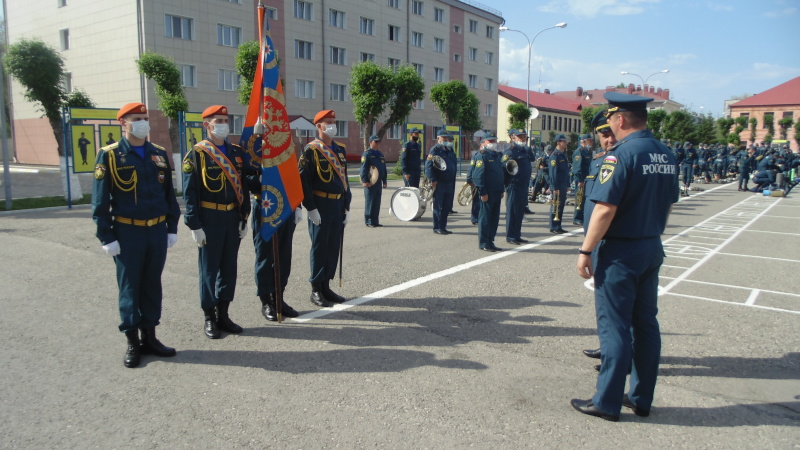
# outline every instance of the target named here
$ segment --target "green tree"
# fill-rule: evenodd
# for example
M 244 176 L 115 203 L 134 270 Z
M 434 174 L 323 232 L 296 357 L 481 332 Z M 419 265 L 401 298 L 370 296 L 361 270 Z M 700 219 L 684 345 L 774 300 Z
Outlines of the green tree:
M 451 81 L 434 85 L 431 89 L 430 95 L 431 100 L 440 110 L 443 121 L 448 125 L 453 125 L 457 124 L 460 113 L 460 104 L 463 98 L 466 98 L 470 92 L 467 86 L 463 81 L 457 80 L 451 80 Z
M 625 88 L 629 85 L 625 84 L 627 83 L 621 82 L 619 84 L 614 87 L 617 88 Z
M 798 120 L 795 124 L 794 126 L 795 134 L 794 138 L 799 145 L 800 143 L 800 120 Z
M 722 141 L 727 141 L 728 134 L 731 132 L 731 128 L 734 123 L 734 119 L 730 118 L 720 117 L 722 118 L 717 119 L 716 126 L 717 124 L 719 140 Z
M 29 101 L 39 104 L 53 131 L 57 144 L 57 151 L 59 156 L 64 156 L 64 147 L 61 108 L 68 99 L 62 83 L 62 79 L 64 72 L 64 62 L 62 56 L 55 50 L 40 40 L 22 39 L 9 47 L 5 60 L 5 67 L 10 75 L 18 81 L 25 89 L 25 98 Z
M 162 55 L 151 52 L 146 52 L 136 61 L 139 72 L 156 82 L 155 91 L 156 95 L 159 100 L 159 108 L 169 121 L 169 133 L 172 151 L 179 149 L 178 120 L 179 112 L 188 110 L 188 103 L 180 80 L 181 74 L 175 62 Z
M 772 114 L 765 114 L 764 117 L 764 126 L 765 126 L 767 130 L 767 134 L 772 135 L 774 135 L 774 115 Z
M 694 137 L 698 144 L 699 143 L 711 144 L 717 141 L 717 130 L 713 119 L 710 114 L 708 115 L 698 115 L 698 122 L 695 127 Z
M 238 102 L 243 105 L 249 105 L 249 101 L 253 82 L 257 68 L 260 49 L 260 45 L 258 41 L 248 41 L 241 44 L 237 50 L 236 61 L 236 68 L 237 72 L 240 76 L 240 82 L 238 90 Z
M 664 121 L 667 116 L 667 112 L 662 109 L 657 109 L 648 113 L 647 125 L 653 134 L 655 138 L 660 140 L 663 136 L 662 128 Z
M 582 133 L 593 133 L 594 130 L 591 128 L 591 124 L 592 120 L 597 113 L 602 107 L 584 107 L 581 111 L 581 117 L 583 125 L 582 128 Z
M 756 136 L 756 130 L 758 122 L 756 118 L 754 117 L 753 117 L 749 119 L 750 131 L 750 141 L 755 142 Z
M 519 103 L 511 103 L 507 109 L 509 116 L 510 128 L 515 129 L 527 129 L 526 124 L 531 115 L 530 110 L 525 104 Z
M 390 66 L 379 66 L 370 60 L 353 65 L 349 83 L 350 94 L 354 107 L 354 115 L 364 131 L 364 147 L 368 147 L 370 132 L 388 108 L 388 115 L 382 127 L 377 131 L 377 135 L 382 138 L 391 127 L 403 123 L 410 113 L 414 102 L 425 98 L 425 85 L 423 80 L 411 65 L 400 65 L 395 72 Z
M 95 104 L 88 95 L 83 91 L 79 89 L 75 89 L 68 97 L 64 105 L 68 107 L 73 107 L 94 108 Z
M 470 91 L 465 99 L 463 99 L 459 113 L 458 123 L 462 128 L 462 133 L 468 138 L 463 140 L 466 150 L 471 150 L 471 146 L 473 142 L 470 138 L 476 131 L 482 128 L 482 123 L 479 112 L 480 102 L 476 95 Z
M 787 139 L 788 131 L 792 126 L 794 122 L 792 117 L 784 117 L 778 122 L 780 127 L 780 133 L 781 139 L 785 140 Z
M 697 141 L 692 141 L 695 129 L 694 121 L 691 115 L 684 111 L 674 111 L 666 116 L 664 120 L 662 130 L 663 136 L 672 141 L 689 141 L 696 145 Z

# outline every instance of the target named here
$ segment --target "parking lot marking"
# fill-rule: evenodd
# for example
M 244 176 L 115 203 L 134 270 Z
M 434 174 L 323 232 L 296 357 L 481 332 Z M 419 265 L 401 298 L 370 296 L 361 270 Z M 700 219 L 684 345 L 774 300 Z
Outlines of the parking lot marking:
M 670 292 L 665 295 L 669 295 L 686 298 L 697 300 L 701 300 L 737 306 L 746 306 L 746 307 L 762 309 L 771 311 L 788 313 L 800 315 L 800 311 L 790 310 L 759 305 L 758 304 L 748 305 L 744 303 L 734 302 L 729 301 L 691 295 L 674 293 Z
M 745 303 L 745 305 L 751 306 L 754 305 L 757 298 L 760 293 L 760 289 L 753 289 Z
M 758 230 L 744 230 L 747 232 L 763 233 L 774 234 L 784 235 L 795 236 L 800 236 L 800 234 L 796 233 L 776 232 L 772 231 Z
M 771 257 L 753 255 L 749 255 L 730 253 L 719 252 L 718 254 L 720 255 L 738 257 L 763 259 L 775 261 L 791 262 L 796 263 L 800 262 L 800 260 Z

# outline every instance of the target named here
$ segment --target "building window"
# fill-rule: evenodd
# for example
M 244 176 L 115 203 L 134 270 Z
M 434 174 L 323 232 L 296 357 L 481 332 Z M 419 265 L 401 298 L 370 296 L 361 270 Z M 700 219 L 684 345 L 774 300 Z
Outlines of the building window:
M 424 78 L 424 66 L 423 64 L 413 63 L 413 66 L 419 76 Z
M 330 48 L 330 57 L 329 61 L 331 64 L 342 65 L 346 65 L 346 49 L 338 47 L 332 46 Z
M 424 14 L 424 4 L 422 1 L 416 0 L 412 0 L 412 13 L 418 15 L 423 16 Z
M 218 38 L 218 45 L 228 46 L 229 47 L 238 47 L 241 42 L 241 28 L 226 25 L 218 24 L 217 28 Z
M 399 9 L 400 9 L 400 0 L 388 0 L 388 6 L 392 8 Z
M 342 84 L 338 84 L 330 83 L 330 100 L 335 101 L 345 101 L 346 85 Z
M 441 53 L 445 52 L 444 51 L 444 39 L 438 38 L 434 38 L 434 51 Z
M 278 12 L 277 8 L 270 7 L 266 7 L 265 16 L 270 20 L 278 20 Z
M 388 28 L 388 39 L 392 41 L 400 42 L 401 38 L 400 33 L 400 27 L 389 25 Z
M 388 131 L 388 139 L 400 139 L 402 136 L 402 129 L 401 125 L 397 124 L 392 126 L 391 126 Z
M 329 20 L 330 26 L 337 27 L 343 29 L 345 28 L 346 20 L 345 12 L 339 11 L 334 9 L 330 9 L 329 16 Z
M 312 99 L 315 98 L 314 89 L 314 81 L 298 79 L 295 82 L 295 97 L 300 98 Z
M 424 104 L 424 100 L 417 100 L 412 103 L 412 108 L 416 110 L 422 110 L 425 108 Z
M 493 52 L 489 52 L 487 51 L 485 55 L 485 63 L 491 65 L 493 64 L 493 56 L 494 56 Z
M 307 41 L 295 40 L 295 57 L 300 59 L 313 60 L 313 43 Z
M 494 28 L 495 27 L 487 25 L 486 28 L 486 37 L 493 40 Z
M 478 31 L 478 21 L 470 19 L 469 22 L 469 31 L 472 33 L 477 33 Z
M 547 124 L 547 128 L 548 130 L 552 130 L 552 116 L 548 116 Z
M 470 47 L 468 51 L 468 59 L 472 61 L 476 61 L 477 60 L 477 56 L 478 50 L 479 49 Z
M 66 50 L 70 49 L 69 29 L 61 29 L 60 31 L 59 29 L 60 45 L 60 50 Z
M 453 57 L 454 62 L 461 62 L 461 54 L 457 53 L 455 53 L 454 52 Z
M 444 21 L 444 17 L 445 11 L 442 9 L 434 7 L 434 20 L 437 22 L 443 23 Z
M 489 117 L 493 116 L 493 106 L 492 104 L 488 104 L 486 105 L 485 106 L 485 116 Z
M 360 60 L 361 62 L 372 61 L 374 62 L 375 58 L 375 54 L 362 52 L 360 54 Z
M 457 34 L 461 34 L 461 26 L 459 25 L 454 25 L 453 30 L 453 32 Z
M 181 85 L 185 87 L 197 87 L 196 80 L 196 70 L 195 66 L 191 65 L 180 65 L 181 77 Z
M 360 20 L 360 33 L 368 35 L 374 35 L 374 20 L 369 18 L 361 17 Z
M 241 135 L 243 130 L 244 115 L 229 115 L 228 117 L 229 121 L 229 125 L 230 133 L 234 135 Z
M 477 81 L 478 77 L 475 75 L 470 74 L 469 76 L 468 74 L 468 87 L 473 88 L 477 88 Z
M 412 32 L 412 44 L 413 46 L 422 48 L 423 46 L 423 33 L 416 32 Z
M 305 20 L 312 20 L 313 10 L 313 4 L 305 1 L 299 0 L 294 0 L 294 17 Z
M 392 58 L 388 58 L 388 66 L 392 68 L 393 71 L 396 71 L 398 68 L 400 64 L 400 60 L 398 59 Z
M 193 19 L 166 14 L 165 17 L 165 33 L 166 37 L 177 38 L 187 40 L 192 40 L 194 35 L 193 30 Z
M 437 82 L 443 82 L 444 80 L 444 69 L 442 68 L 434 68 L 434 81 Z
M 343 120 L 336 120 L 335 123 L 337 127 L 337 134 L 333 137 L 346 138 L 348 137 L 348 122 Z
M 64 72 L 61 79 L 63 88 L 66 93 L 73 93 L 72 76 L 71 72 Z
M 491 78 L 486 78 L 485 87 L 486 90 L 492 90 L 494 85 L 493 84 L 493 79 Z
M 225 91 L 236 91 L 239 86 L 240 77 L 237 72 L 233 70 L 219 69 L 218 72 L 218 89 Z

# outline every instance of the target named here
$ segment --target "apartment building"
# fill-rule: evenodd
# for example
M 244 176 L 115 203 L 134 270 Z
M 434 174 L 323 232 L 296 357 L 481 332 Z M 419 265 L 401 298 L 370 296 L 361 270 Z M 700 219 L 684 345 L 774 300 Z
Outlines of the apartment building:
M 387 65 L 412 64 L 425 80 L 427 92 L 435 82 L 462 79 L 478 97 L 485 128 L 496 128 L 499 30 L 503 20 L 500 12 L 470 0 L 265 0 L 285 86 L 288 113 L 310 118 L 321 109 L 336 109 L 341 141 L 356 155 L 362 151 L 360 126 L 355 122 L 347 87 L 351 66 L 366 59 Z M 135 62 L 145 50 L 171 57 L 180 68 L 190 111 L 200 111 L 210 104 L 226 104 L 231 111 L 232 133 L 240 133 L 246 107 L 237 103 L 238 74 L 235 69 L 235 57 L 240 43 L 257 38 L 256 0 L 33 0 L 6 2 L 9 43 L 24 38 L 39 38 L 61 52 L 65 60 L 67 90 L 82 89 L 100 108 L 115 108 L 130 101 L 143 101 L 151 112 L 152 141 L 169 146 L 167 121 L 159 112 L 153 84 L 138 73 Z M 22 86 L 12 83 L 17 157 L 21 163 L 56 164 L 55 141 L 48 125 L 34 105 L 24 99 Z M 428 145 L 432 131 L 442 125 L 441 115 L 427 97 L 416 104 L 408 121 L 427 124 Z M 389 161 L 398 157 L 401 141 L 401 129 L 391 129 L 382 147 Z

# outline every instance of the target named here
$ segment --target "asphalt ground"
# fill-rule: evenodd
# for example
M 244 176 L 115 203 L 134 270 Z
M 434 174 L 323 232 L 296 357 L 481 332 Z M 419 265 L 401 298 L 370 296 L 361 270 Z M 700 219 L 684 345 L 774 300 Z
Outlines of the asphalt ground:
M 179 226 L 179 243 L 169 251 L 164 276 L 164 306 L 159 338 L 179 351 L 173 359 L 144 356 L 140 368 L 124 369 L 125 338 L 118 330 L 117 290 L 113 263 L 96 240 L 89 207 L 0 214 L 0 304 L 1 374 L 0 447 L 9 448 L 530 448 L 690 447 L 695 448 L 800 448 L 800 234 L 797 223 L 800 201 L 795 197 L 775 198 L 737 192 L 735 185 L 711 185 L 675 206 L 665 236 L 667 256 L 661 275 L 660 320 L 663 338 L 662 364 L 651 416 L 643 419 L 624 409 L 619 424 L 576 413 L 568 404 L 571 398 L 589 398 L 594 392 L 597 361 L 584 357 L 580 350 L 597 347 L 592 291 L 574 269 L 582 234 L 572 225 L 568 235 L 554 236 L 547 231 L 547 205 L 533 203 L 522 233 L 532 243 L 518 247 L 505 243 L 503 217 L 496 242 L 506 252 L 489 254 L 478 250 L 477 231 L 469 222 L 468 208 L 456 205 L 449 237 L 433 234 L 430 208 L 417 222 L 402 222 L 388 215 L 390 195 L 401 184 L 395 180 L 384 193 L 380 229 L 363 226 L 363 190 L 354 187 L 351 221 L 346 228 L 342 293 L 350 302 L 324 311 L 308 302 L 309 240 L 305 220 L 294 235 L 294 261 L 286 300 L 304 315 L 279 324 L 264 321 L 255 292 L 251 235 L 244 239 L 239 257 L 239 284 L 230 315 L 246 332 L 209 341 L 202 333 L 203 318 L 198 299 L 197 251 L 187 227 Z M 572 221 L 568 206 L 564 224 Z

